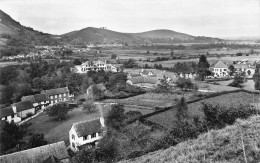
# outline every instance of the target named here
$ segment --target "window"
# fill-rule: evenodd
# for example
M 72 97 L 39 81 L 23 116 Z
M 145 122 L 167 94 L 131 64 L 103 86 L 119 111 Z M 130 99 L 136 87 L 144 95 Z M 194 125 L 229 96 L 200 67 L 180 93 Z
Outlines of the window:
M 50 96 L 50 99 L 53 99 L 53 96 Z
M 7 116 L 6 115 L 5 120 L 7 120 Z
M 14 115 L 12 115 L 11 118 L 14 118 Z
M 60 98 L 59 101 L 62 101 L 62 98 Z
M 66 97 L 66 93 L 65 92 L 63 96 Z
M 57 98 L 57 95 L 55 95 L 55 98 Z
M 75 140 L 75 135 L 72 134 L 72 139 Z
M 75 145 L 72 141 L 72 147 L 75 148 Z
M 55 100 L 55 104 L 56 103 L 59 101 Z
M 59 97 L 62 97 L 62 94 L 59 94 Z
M 92 133 L 94 134 L 91 134 L 91 138 L 95 138 L 96 137 L 96 133 Z
M 98 131 L 98 136 L 102 136 L 100 131 L 99 133 Z
M 88 135 L 84 136 L 83 135 L 83 140 L 87 140 L 88 139 Z

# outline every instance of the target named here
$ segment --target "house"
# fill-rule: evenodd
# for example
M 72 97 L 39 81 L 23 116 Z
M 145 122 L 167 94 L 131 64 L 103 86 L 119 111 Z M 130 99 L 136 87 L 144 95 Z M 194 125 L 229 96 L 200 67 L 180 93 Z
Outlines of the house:
M 253 76 L 255 72 L 255 66 L 251 66 L 248 64 L 235 64 L 233 65 L 235 69 L 235 72 L 239 74 L 243 72 L 245 72 L 245 75 L 248 76 Z
M 139 72 L 140 75 L 145 76 L 151 76 L 156 75 L 152 72 L 154 71 L 143 69 L 142 68 L 141 72 Z
M 74 67 L 74 71 L 77 73 L 87 73 L 89 71 L 97 71 L 101 70 L 108 71 L 117 72 L 119 70 L 118 67 L 115 66 L 111 64 L 106 63 L 106 61 L 87 61 L 85 62 L 80 65 L 78 65 Z
M 18 114 L 14 113 L 14 112 L 12 108 L 13 107 L 8 107 L 0 109 L 0 116 L 1 120 L 6 121 L 10 123 L 12 122 L 17 123 L 21 121 L 21 118 L 16 115 Z
M 222 61 L 221 60 L 217 60 L 219 61 L 216 61 L 211 65 L 210 70 L 215 74 L 212 76 L 217 77 L 224 77 L 228 75 L 228 65 Z
M 50 162 L 50 160 L 53 160 L 53 157 L 56 162 L 57 163 L 70 163 L 70 158 L 67 151 L 64 141 L 60 142 L 59 142 L 42 146 L 21 151 L 5 155 L 0 156 L 0 162 L 3 163 L 39 163 Z
M 59 102 L 68 101 L 70 98 L 69 90 L 68 87 L 62 87 L 64 88 L 59 88 L 47 90 L 41 92 L 41 93 L 46 95 L 49 100 L 49 104 L 52 105 Z
M 84 145 L 85 146 L 91 147 L 96 145 L 101 138 L 102 140 L 104 133 L 105 135 L 105 128 L 104 119 L 105 118 L 101 117 L 97 119 L 84 121 L 76 123 L 73 124 L 69 132 L 70 144 L 70 148 L 74 151 L 78 151 L 80 147 Z
M 35 109 L 32 103 L 28 101 L 23 101 L 21 102 L 15 103 L 11 105 L 14 113 L 18 115 L 17 116 L 23 119 L 27 117 L 29 113 L 30 114 L 35 114 Z
M 135 77 L 128 79 L 126 83 L 131 84 L 129 85 L 134 85 L 140 87 L 153 88 L 157 86 L 159 83 L 160 85 L 160 80 L 156 77 L 149 77 L 141 76 L 139 77 Z
M 23 101 L 27 101 L 31 102 L 36 109 L 36 111 L 42 109 L 43 109 L 47 106 L 49 105 L 49 100 L 46 94 L 36 94 L 34 95 L 24 96 L 20 99 Z
M 140 77 L 141 75 L 142 74 L 129 73 L 127 75 L 128 80 L 129 79 L 135 77 Z

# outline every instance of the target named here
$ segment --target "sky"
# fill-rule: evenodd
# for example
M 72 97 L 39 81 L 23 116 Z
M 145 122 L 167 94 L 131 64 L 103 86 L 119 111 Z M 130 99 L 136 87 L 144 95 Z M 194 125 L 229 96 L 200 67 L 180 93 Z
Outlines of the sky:
M 53 34 L 62 34 L 88 27 L 105 27 L 108 29 L 120 32 L 125 32 L 132 33 L 141 32 L 158 29 L 166 29 L 189 34 L 196 36 L 223 37 L 250 36 L 260 36 L 260 0 L 0 0 L 0 9 L 22 24 L 33 28 L 37 30 Z

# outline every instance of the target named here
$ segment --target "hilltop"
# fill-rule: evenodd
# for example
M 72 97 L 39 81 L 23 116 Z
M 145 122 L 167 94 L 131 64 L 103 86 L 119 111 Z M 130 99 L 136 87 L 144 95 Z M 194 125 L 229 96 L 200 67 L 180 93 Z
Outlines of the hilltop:
M 196 139 L 183 142 L 177 145 L 164 150 L 156 151 L 131 160 L 122 161 L 121 163 L 158 163 L 162 162 L 166 163 L 179 162 L 183 163 L 198 162 L 215 162 L 224 163 L 230 162 L 235 163 L 242 162 L 255 163 L 260 161 L 260 142 L 259 138 L 260 130 L 260 116 L 254 116 L 246 120 L 238 120 L 235 124 L 220 130 L 212 130 L 207 133 L 201 135 Z
M 177 32 L 170 30 L 165 29 L 155 30 L 145 32 L 137 33 L 123 33 L 101 28 L 88 27 L 77 31 L 73 31 L 62 35 L 64 41 L 72 43 L 93 43 L 97 42 L 108 43 L 114 42 L 127 43 L 173 43 L 194 42 L 213 42 L 220 41 L 220 39 L 207 37 L 197 37 L 182 33 Z

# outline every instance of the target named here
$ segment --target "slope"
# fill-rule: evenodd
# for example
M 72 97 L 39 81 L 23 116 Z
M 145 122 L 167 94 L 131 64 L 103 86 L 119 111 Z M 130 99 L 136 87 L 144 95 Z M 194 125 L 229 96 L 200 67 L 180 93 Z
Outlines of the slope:
M 225 163 L 229 162 L 234 163 L 245 162 L 252 163 L 256 163 L 260 161 L 260 141 L 259 137 L 260 133 L 260 116 L 255 116 L 245 120 L 239 120 L 233 125 L 220 130 L 212 130 L 205 134 L 200 135 L 197 139 L 188 141 L 181 143 L 176 146 L 163 150 L 156 151 L 131 160 L 122 161 L 121 163 L 158 163 L 162 162 L 166 163 L 170 163 L 177 162 L 175 163 L 206 162 L 212 162 Z
M 78 41 L 76 42 L 87 43 L 104 42 L 108 43 L 109 42 L 132 42 L 136 40 L 137 39 L 133 36 L 125 33 L 122 33 L 105 29 L 96 28 L 92 27 L 87 27 L 89 28 L 85 28 L 78 31 L 75 31 L 61 35 L 63 36 L 63 40 L 73 42 Z

